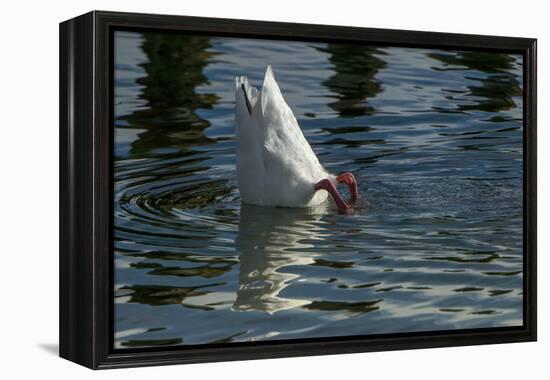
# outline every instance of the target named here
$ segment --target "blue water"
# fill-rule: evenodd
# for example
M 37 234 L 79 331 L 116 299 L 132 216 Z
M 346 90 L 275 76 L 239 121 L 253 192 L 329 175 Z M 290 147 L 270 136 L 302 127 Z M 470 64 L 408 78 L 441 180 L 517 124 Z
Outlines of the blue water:
M 197 344 L 509 326 L 522 325 L 522 59 L 520 55 L 407 48 L 223 38 L 171 34 L 115 32 L 115 207 L 115 348 Z M 233 110 L 235 75 L 246 75 L 259 87 L 267 65 L 272 64 L 279 85 L 321 163 L 332 173 L 353 172 L 359 184 L 360 198 L 352 215 L 339 215 L 332 203 L 312 209 L 261 208 L 241 204 L 236 181 Z

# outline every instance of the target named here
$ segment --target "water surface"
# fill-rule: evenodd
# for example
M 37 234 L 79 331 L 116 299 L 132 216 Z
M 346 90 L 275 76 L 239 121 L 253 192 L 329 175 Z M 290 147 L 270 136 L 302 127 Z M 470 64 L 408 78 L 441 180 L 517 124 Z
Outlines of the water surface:
M 115 245 L 115 348 L 125 348 L 438 330 L 512 326 L 522 325 L 522 57 L 508 54 L 334 44 L 236 39 L 171 34 L 115 32 Z M 312 209 L 261 208 L 241 204 L 236 180 L 233 109 L 235 75 L 246 75 L 260 87 L 267 64 L 271 64 L 283 93 L 322 164 L 333 174 L 351 170 L 359 182 L 360 198 L 352 215 L 339 215 L 331 202 Z

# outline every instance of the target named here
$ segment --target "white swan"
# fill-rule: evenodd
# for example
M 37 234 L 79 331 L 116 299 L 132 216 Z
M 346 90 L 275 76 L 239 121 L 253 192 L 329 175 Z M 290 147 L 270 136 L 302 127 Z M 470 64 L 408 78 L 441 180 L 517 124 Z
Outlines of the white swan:
M 250 85 L 247 78 L 242 76 L 236 78 L 236 99 L 235 112 L 237 173 L 238 185 L 242 202 L 262 206 L 309 207 L 325 202 L 330 192 L 340 212 L 345 213 L 351 210 L 350 206 L 343 200 L 336 189 L 336 183 L 346 183 L 349 187 L 352 200 L 357 197 L 357 186 L 354 176 L 350 173 L 344 173 L 338 176 L 331 175 L 322 166 L 304 136 L 292 111 L 285 101 L 275 80 L 271 67 L 268 65 L 261 91 Z

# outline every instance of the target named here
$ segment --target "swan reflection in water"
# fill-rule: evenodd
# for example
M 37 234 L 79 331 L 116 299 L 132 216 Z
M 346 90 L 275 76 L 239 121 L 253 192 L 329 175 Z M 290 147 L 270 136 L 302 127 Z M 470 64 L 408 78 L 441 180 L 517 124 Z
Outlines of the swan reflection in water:
M 239 232 L 235 242 L 236 248 L 240 253 L 239 258 L 240 262 L 239 287 L 233 309 L 237 311 L 263 311 L 271 314 L 283 310 L 287 310 L 309 304 L 312 300 L 302 299 L 286 298 L 281 295 L 282 291 L 294 281 L 298 280 L 301 275 L 292 272 L 291 266 L 312 264 L 319 254 L 312 250 L 314 240 L 322 240 L 330 233 L 322 220 L 327 208 L 326 204 L 306 209 L 265 207 L 261 207 L 242 204 L 239 222 Z

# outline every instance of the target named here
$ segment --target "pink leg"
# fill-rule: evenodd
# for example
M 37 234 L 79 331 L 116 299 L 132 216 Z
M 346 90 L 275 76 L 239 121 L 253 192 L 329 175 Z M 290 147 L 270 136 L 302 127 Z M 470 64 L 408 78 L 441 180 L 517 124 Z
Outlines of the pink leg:
M 357 183 L 352 173 L 346 172 L 341 174 L 336 177 L 339 184 L 340 183 L 346 183 L 348 186 L 350 193 L 351 197 L 350 201 L 355 201 L 357 198 L 358 194 L 357 187 Z
M 337 206 L 340 213 L 350 213 L 351 209 L 342 199 L 340 195 L 332 182 L 327 178 L 316 183 L 314 189 L 317 191 L 323 189 L 329 192 L 332 196 Z

